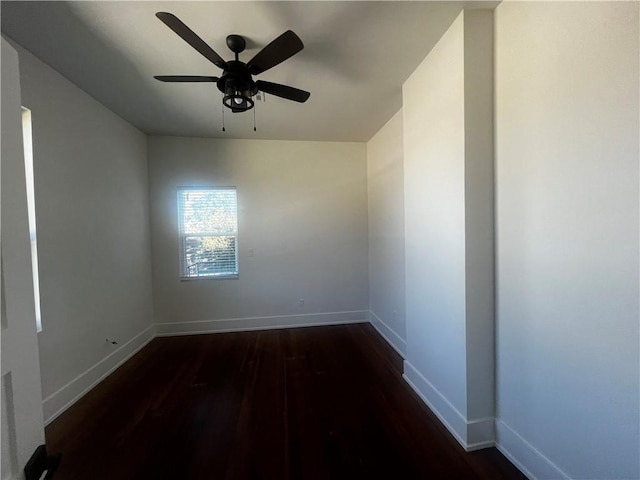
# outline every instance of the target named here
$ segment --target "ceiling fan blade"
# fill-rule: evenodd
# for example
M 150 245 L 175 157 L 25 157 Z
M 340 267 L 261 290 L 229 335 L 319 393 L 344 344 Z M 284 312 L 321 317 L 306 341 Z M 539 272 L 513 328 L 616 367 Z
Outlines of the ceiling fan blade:
M 302 103 L 306 102 L 310 96 L 309 92 L 292 87 L 275 83 L 262 81 L 258 80 L 256 83 L 257 88 L 261 91 L 287 99 Z
M 157 12 L 156 16 L 187 43 L 221 69 L 225 69 L 227 63 L 218 54 L 185 24 L 174 15 L 166 12 Z
M 219 79 L 218 77 L 210 76 L 196 76 L 182 75 L 178 76 L 174 75 L 163 75 L 161 76 L 154 76 L 155 79 L 165 82 L 209 82 L 216 83 Z
M 252 74 L 257 75 L 277 65 L 302 50 L 304 46 L 300 38 L 292 31 L 288 30 L 274 40 L 266 46 L 251 59 L 247 64 Z

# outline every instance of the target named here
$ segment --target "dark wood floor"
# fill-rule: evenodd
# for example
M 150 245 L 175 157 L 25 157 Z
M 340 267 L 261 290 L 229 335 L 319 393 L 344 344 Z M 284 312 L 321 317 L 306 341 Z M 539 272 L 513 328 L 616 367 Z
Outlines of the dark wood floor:
M 54 480 L 147 479 L 379 479 L 526 479 L 496 448 L 466 453 L 401 378 L 402 360 L 368 324 L 164 338 L 157 338 L 46 428 L 47 450 L 64 454 Z

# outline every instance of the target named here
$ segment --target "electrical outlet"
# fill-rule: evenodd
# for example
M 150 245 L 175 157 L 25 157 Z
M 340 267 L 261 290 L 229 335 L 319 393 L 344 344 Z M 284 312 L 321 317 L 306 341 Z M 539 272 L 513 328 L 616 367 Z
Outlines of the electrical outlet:
M 300 299 L 299 302 L 299 307 L 304 307 L 305 304 L 305 300 L 304 299 Z
M 255 253 L 254 249 L 249 249 L 248 251 L 248 255 L 249 257 L 253 257 L 255 254 Z

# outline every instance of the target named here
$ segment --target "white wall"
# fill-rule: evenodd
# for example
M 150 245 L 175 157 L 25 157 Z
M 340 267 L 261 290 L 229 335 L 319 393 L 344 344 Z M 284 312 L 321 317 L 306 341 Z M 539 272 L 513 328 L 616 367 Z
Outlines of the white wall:
M 493 20 L 491 10 L 472 10 L 461 14 L 403 86 L 404 163 L 405 171 L 406 318 L 407 356 L 405 363 L 405 377 L 467 449 L 478 448 L 493 443 L 494 386 L 493 313 L 493 211 L 492 76 Z
M 36 209 L 43 332 L 39 336 L 45 418 L 50 418 L 152 336 L 152 310 L 148 202 L 148 178 L 145 135 L 97 102 L 66 79 L 23 49 L 19 48 L 23 105 L 32 110 Z M 118 342 L 117 346 L 106 343 L 106 337 Z
M 464 35 L 465 169 L 464 178 L 465 190 L 465 269 L 466 359 L 468 396 L 467 401 L 467 417 L 472 419 L 493 418 L 495 411 L 495 356 L 494 341 L 495 337 L 494 266 L 494 152 L 493 90 L 494 86 L 493 65 L 493 11 L 480 9 L 464 11 Z
M 536 3 L 501 3 L 496 16 L 496 139 L 498 248 L 497 274 L 498 442 L 534 478 L 639 479 L 639 261 L 639 66 L 638 2 L 588 2 Z
M 243 140 L 222 140 L 170 137 L 149 137 L 151 220 L 153 247 L 153 275 L 155 315 L 159 334 L 356 321 L 365 321 L 368 317 L 368 284 L 366 152 L 365 144 L 344 143 Z M 239 279 L 206 279 L 179 281 L 179 267 L 176 187 L 191 185 L 237 186 L 239 208 Z
M 367 143 L 367 164 L 369 247 L 369 294 L 371 322 L 387 340 L 404 356 L 406 348 L 405 321 L 404 189 L 402 130 L 402 111 L 398 111 Z

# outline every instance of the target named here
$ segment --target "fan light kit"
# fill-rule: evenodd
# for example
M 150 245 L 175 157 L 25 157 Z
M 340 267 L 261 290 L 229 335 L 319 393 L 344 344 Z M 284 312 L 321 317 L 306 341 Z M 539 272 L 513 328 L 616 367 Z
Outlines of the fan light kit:
M 187 75 L 153 76 L 158 80 L 165 82 L 201 82 L 216 83 L 217 87 L 223 94 L 223 106 L 235 113 L 244 112 L 253 109 L 255 104 L 253 98 L 259 91 L 301 103 L 306 102 L 310 96 L 309 92 L 285 85 L 260 80 L 254 81 L 252 75 L 258 75 L 288 59 L 304 48 L 302 41 L 293 31 L 288 30 L 271 42 L 246 63 L 239 60 L 239 54 L 246 49 L 246 41 L 242 36 L 234 34 L 227 36 L 226 41 L 228 48 L 236 55 L 234 60 L 226 61 L 179 19 L 175 15 L 165 12 L 157 12 L 156 16 L 187 43 L 211 62 L 223 70 L 222 76 L 191 76 Z

